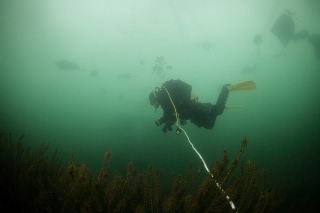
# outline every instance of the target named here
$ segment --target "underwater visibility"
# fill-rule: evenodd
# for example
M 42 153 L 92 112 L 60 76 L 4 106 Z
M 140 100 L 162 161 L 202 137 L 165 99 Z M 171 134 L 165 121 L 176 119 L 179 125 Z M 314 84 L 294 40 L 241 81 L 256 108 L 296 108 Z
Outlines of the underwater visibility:
M 0 54 L 0 207 L 15 212 L 242 212 L 318 212 L 320 168 L 319 160 L 320 152 L 320 25 L 320 2 L 309 0 L 186 1 L 137 1 L 65 0 L 45 1 L 38 0 L 24 1 L 13 0 L 0 2 Z

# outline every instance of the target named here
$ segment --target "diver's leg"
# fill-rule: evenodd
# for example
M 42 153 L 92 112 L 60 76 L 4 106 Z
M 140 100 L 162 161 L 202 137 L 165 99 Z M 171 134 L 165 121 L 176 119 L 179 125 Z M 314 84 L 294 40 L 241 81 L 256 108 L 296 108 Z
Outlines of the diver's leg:
M 214 114 L 219 115 L 221 115 L 223 112 L 225 108 L 225 105 L 229 94 L 229 90 L 226 86 L 228 85 L 224 85 L 221 91 L 217 100 L 214 108 L 211 109 L 215 111 Z
M 201 103 L 197 102 L 193 104 L 192 103 L 191 114 L 190 121 L 195 124 L 199 127 L 203 127 L 207 129 L 211 129 L 214 127 L 217 116 L 221 115 L 223 113 L 225 106 L 229 94 L 229 90 L 226 86 L 228 85 L 224 85 L 220 93 L 215 105 L 213 105 L 210 103 Z
M 199 127 L 203 127 L 209 129 L 213 128 L 215 119 L 212 119 L 213 115 L 212 112 L 215 107 L 215 105 L 213 105 L 210 103 L 203 103 L 197 102 L 192 105 L 191 112 L 190 121 Z

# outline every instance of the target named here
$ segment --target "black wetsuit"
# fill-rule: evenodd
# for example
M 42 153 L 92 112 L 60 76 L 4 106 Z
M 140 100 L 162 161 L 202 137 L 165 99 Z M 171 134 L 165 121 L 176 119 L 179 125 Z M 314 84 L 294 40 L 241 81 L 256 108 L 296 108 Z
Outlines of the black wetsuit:
M 222 114 L 224 110 L 225 106 L 229 93 L 228 88 L 224 85 L 215 105 L 213 105 L 210 103 L 204 103 L 196 102 L 191 100 L 191 93 L 192 87 L 186 83 L 180 80 L 169 80 L 163 84 L 163 85 L 156 93 L 158 104 L 162 106 L 163 112 L 163 117 L 156 121 L 157 126 L 165 122 L 165 125 L 162 130 L 165 132 L 168 130 L 170 131 L 172 130 L 171 126 L 176 122 L 176 117 L 174 108 L 171 102 L 168 94 L 166 90 L 167 89 L 175 106 L 180 120 L 189 120 L 193 123 L 199 127 L 203 127 L 211 130 L 214 126 L 217 116 Z

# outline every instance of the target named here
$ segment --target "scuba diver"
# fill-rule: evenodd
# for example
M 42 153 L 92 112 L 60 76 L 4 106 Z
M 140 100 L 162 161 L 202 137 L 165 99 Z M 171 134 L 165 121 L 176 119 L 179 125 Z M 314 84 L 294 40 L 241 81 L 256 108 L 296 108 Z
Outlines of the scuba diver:
M 283 13 L 277 18 L 270 31 L 273 35 L 277 37 L 284 47 L 286 47 L 291 40 L 296 41 L 302 39 L 307 39 L 309 36 L 309 32 L 305 29 L 298 32 L 296 32 L 294 18 L 293 20 L 294 13 L 288 10 L 287 10 Z
M 197 126 L 199 127 L 203 127 L 207 129 L 211 129 L 214 127 L 217 116 L 221 115 L 224 111 L 226 103 L 230 90 L 254 89 L 256 84 L 252 81 L 248 81 L 231 85 L 232 84 L 225 84 L 222 89 L 215 104 L 207 103 L 203 103 L 197 102 L 197 98 L 191 98 L 192 87 L 188 84 L 180 80 L 169 80 L 163 84 L 160 88 L 155 88 L 155 90 L 150 93 L 149 98 L 150 104 L 155 107 L 155 111 L 160 105 L 163 110 L 163 116 L 154 122 L 158 126 L 165 125 L 161 130 L 165 133 L 168 131 L 172 131 L 172 126 L 174 123 L 178 123 L 178 119 L 180 120 L 180 124 L 182 125 L 186 124 L 186 120 L 189 120 Z M 180 134 L 180 130 L 177 126 L 176 134 Z
M 161 126 L 164 122 L 164 126 L 162 129 L 163 132 L 172 131 L 172 125 L 176 122 L 179 116 L 181 125 L 183 125 L 187 122 L 185 121 L 190 119 L 190 121 L 199 127 L 203 127 L 208 129 L 212 129 L 215 123 L 217 116 L 222 114 L 224 110 L 225 106 L 229 93 L 228 87 L 224 86 L 215 105 L 213 105 L 210 103 L 201 103 L 191 99 L 191 95 L 192 87 L 188 84 L 180 80 L 170 80 L 165 82 L 161 88 L 156 88 L 155 91 L 151 92 L 149 96 L 149 100 L 151 105 L 157 109 L 161 104 L 163 111 L 163 116 L 155 121 L 156 125 Z M 178 115 L 175 115 L 177 111 Z

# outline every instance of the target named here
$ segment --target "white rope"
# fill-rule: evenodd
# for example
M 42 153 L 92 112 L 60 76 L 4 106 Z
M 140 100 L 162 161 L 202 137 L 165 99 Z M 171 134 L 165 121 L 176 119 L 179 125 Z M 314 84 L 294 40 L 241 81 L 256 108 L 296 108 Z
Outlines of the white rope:
M 206 163 L 201 155 L 194 146 L 190 140 L 185 130 L 181 128 L 178 124 L 179 124 L 178 115 L 176 108 L 168 90 L 167 89 L 164 85 L 162 85 L 164 89 L 165 89 L 172 104 L 175 112 L 176 120 L 177 123 L 176 124 L 178 128 L 179 128 L 183 131 L 187 138 L 190 144 L 194 150 L 200 158 L 204 165 L 206 170 L 211 176 L 215 182 L 217 186 L 223 194 L 226 194 L 224 190 L 223 190 L 221 186 L 216 180 L 213 175 L 209 170 Z M 235 210 L 235 206 L 233 202 L 228 195 L 226 195 L 226 199 L 227 199 L 232 209 Z
M 179 128 L 183 131 L 186 136 L 188 140 L 188 141 L 192 147 L 193 149 L 199 157 L 203 163 L 206 170 L 208 172 L 215 182 L 217 186 L 224 195 L 225 193 L 225 192 L 221 186 L 216 180 L 213 175 L 210 171 L 205 161 L 201 155 L 194 146 L 192 142 L 190 140 L 185 130 L 183 129 L 179 126 Z M 228 195 L 226 195 L 226 199 L 227 199 L 232 209 L 235 210 L 235 208 L 236 208 L 234 203 Z

